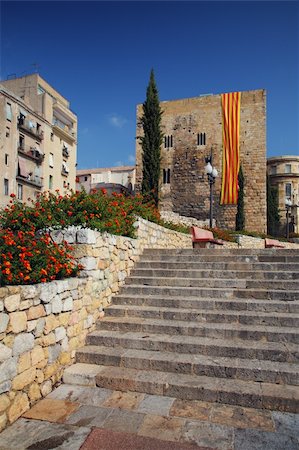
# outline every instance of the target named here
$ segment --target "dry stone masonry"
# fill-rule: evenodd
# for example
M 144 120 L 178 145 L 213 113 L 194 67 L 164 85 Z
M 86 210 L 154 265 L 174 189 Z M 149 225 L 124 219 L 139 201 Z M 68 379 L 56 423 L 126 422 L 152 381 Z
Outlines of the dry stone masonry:
M 65 240 L 74 245 L 74 252 L 78 261 L 84 265 L 84 270 L 80 273 L 80 277 L 54 281 L 49 283 L 24 286 L 10 286 L 0 288 L 0 430 L 17 419 L 35 402 L 50 393 L 56 383 L 61 379 L 64 369 L 74 361 L 75 350 L 84 345 L 87 333 L 94 329 L 96 320 L 104 314 L 103 310 L 111 301 L 112 295 L 118 292 L 119 288 L 124 282 L 144 248 L 170 248 L 191 247 L 191 237 L 148 222 L 139 218 L 135 224 L 137 236 L 137 240 L 74 227 L 64 230 L 52 231 L 52 237 L 58 242 Z

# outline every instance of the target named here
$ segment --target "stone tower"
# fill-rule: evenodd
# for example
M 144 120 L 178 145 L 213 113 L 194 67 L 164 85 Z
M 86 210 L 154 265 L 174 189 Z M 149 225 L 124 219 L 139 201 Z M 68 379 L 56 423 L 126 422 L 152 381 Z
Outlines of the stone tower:
M 207 95 L 186 99 L 161 102 L 162 114 L 162 128 L 164 135 L 164 140 L 161 150 L 161 174 L 160 189 L 161 209 L 171 210 L 182 215 L 193 217 L 202 220 L 207 220 L 209 213 L 209 186 L 204 171 L 205 157 L 213 153 L 213 165 L 219 170 L 219 176 L 216 180 L 214 191 L 214 216 L 218 227 L 234 229 L 235 225 L 236 205 L 219 205 L 222 174 L 222 121 L 221 94 Z M 265 232 L 266 227 L 266 90 L 254 90 L 241 92 L 240 129 L 240 161 L 242 165 L 245 181 L 244 192 L 245 214 L 245 226 L 247 230 Z M 142 151 L 139 138 L 142 134 L 142 128 L 139 123 L 142 112 L 142 105 L 137 105 L 136 158 L 136 190 L 141 189 L 142 173 Z

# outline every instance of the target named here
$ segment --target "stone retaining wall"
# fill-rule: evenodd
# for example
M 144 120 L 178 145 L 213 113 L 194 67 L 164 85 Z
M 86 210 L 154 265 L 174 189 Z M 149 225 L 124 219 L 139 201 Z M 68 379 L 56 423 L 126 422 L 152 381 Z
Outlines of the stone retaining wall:
M 84 344 L 87 333 L 94 329 L 97 318 L 104 314 L 103 309 L 111 302 L 111 298 L 120 288 L 144 248 L 174 248 L 191 247 L 191 237 L 159 226 L 139 218 L 135 225 L 138 239 L 131 239 L 74 227 L 61 231 L 52 231 L 52 237 L 58 242 L 64 239 L 74 245 L 75 256 L 85 267 L 79 277 L 27 286 L 10 286 L 0 288 L 0 431 L 19 417 L 36 401 L 50 393 L 56 383 L 61 379 L 64 369 L 74 361 L 75 351 Z

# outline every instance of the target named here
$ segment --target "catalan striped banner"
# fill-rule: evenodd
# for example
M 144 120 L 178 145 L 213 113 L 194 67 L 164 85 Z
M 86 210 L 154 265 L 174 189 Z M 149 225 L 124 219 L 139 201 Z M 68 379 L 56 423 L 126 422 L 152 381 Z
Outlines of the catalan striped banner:
M 223 123 L 222 122 L 223 144 L 223 151 L 222 184 L 220 204 L 237 204 L 238 196 L 238 175 L 240 163 L 239 150 L 240 111 L 241 96 L 241 92 L 234 92 L 234 93 L 221 94 L 222 111 Z

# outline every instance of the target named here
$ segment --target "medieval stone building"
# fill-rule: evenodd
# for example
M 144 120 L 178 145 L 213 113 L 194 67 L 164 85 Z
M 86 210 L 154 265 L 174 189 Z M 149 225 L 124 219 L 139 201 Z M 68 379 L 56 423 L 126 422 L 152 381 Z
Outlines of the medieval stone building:
M 218 226 L 225 228 L 234 229 L 235 225 L 236 205 L 219 205 L 222 176 L 222 155 L 223 151 L 222 136 L 222 117 L 221 94 L 217 94 L 179 100 L 161 102 L 162 116 L 162 127 L 164 135 L 164 139 L 161 150 L 161 170 L 160 189 L 161 209 L 171 210 L 182 215 L 204 220 L 209 217 L 209 185 L 204 170 L 206 156 L 213 155 L 213 166 L 218 169 L 219 176 L 216 180 L 214 190 L 214 217 Z M 240 132 L 239 136 L 240 150 L 240 162 L 242 166 L 245 180 L 244 192 L 245 214 L 245 226 L 247 230 L 265 232 L 266 227 L 266 90 L 254 90 L 241 92 L 240 121 Z M 136 189 L 141 188 L 142 174 L 142 151 L 139 138 L 142 134 L 142 127 L 139 122 L 142 114 L 142 105 L 137 105 L 136 172 Z

